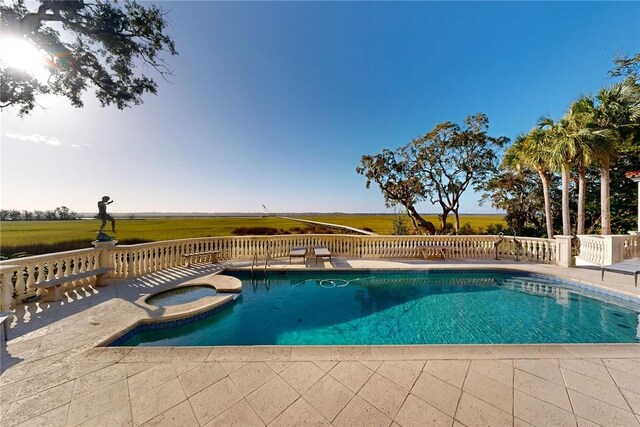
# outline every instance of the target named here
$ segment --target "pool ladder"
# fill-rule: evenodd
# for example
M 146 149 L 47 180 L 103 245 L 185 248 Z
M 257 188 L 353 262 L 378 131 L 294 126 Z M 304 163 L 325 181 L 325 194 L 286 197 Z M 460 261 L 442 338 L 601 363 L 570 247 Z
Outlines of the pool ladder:
M 253 278 L 254 274 L 254 270 L 257 269 L 258 265 L 258 257 L 257 253 L 254 253 L 252 261 L 251 271 L 251 275 Z M 267 271 L 271 257 L 270 258 L 270 254 L 267 250 L 266 256 L 265 254 L 264 269 L 264 277 L 267 277 Z

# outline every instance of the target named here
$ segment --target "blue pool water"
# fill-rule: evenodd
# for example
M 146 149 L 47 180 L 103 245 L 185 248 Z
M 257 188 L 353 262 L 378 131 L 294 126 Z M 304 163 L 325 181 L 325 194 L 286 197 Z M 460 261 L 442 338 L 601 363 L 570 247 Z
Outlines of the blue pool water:
M 513 343 L 627 343 L 640 342 L 638 324 L 639 308 L 606 302 L 560 285 L 550 277 L 521 273 L 486 270 L 482 271 L 406 272 L 375 271 L 270 273 L 269 278 L 251 279 L 247 273 L 227 273 L 243 280 L 242 296 L 222 310 L 196 321 L 168 328 L 146 325 L 135 329 L 112 344 L 132 346 L 291 345 L 468 344 Z

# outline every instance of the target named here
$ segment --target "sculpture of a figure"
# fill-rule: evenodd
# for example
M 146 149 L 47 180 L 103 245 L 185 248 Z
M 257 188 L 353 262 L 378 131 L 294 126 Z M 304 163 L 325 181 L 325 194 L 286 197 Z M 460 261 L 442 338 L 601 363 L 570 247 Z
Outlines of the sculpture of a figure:
M 516 238 L 516 234 L 514 231 L 513 242 L 515 245 L 515 246 L 516 261 L 520 261 L 519 260 L 520 253 L 522 249 L 522 243 L 518 240 Z
M 113 203 L 109 196 L 103 196 L 101 200 L 102 201 L 98 201 L 98 211 L 99 209 L 98 217 L 102 222 L 99 233 L 103 233 L 107 221 L 108 219 L 111 223 L 112 232 L 116 233 L 115 226 L 115 220 L 112 216 L 107 213 L 107 205 Z
M 499 238 L 494 241 L 494 259 L 498 260 L 498 250 L 499 246 L 502 242 L 504 239 L 504 235 L 501 231 L 499 234 Z

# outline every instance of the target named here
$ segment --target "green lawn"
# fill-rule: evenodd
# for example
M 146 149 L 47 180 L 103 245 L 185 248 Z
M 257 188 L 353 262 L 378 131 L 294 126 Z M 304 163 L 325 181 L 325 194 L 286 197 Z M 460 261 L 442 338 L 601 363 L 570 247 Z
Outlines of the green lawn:
M 244 217 L 162 217 L 139 219 L 117 219 L 117 230 L 116 239 L 122 242 L 135 241 L 155 241 L 188 238 L 232 235 L 233 229 L 241 227 L 267 227 L 285 230 L 307 227 L 302 223 L 278 218 Z M 8 221 L 0 223 L 0 249 L 3 255 L 10 255 L 17 252 L 42 253 L 88 247 L 95 238 L 100 224 L 99 220 L 79 220 L 75 221 Z M 358 228 L 368 228 L 379 234 L 391 234 L 394 215 L 342 215 L 301 216 L 302 219 L 340 224 Z M 473 215 L 461 217 L 461 223 L 470 222 L 474 228 L 483 227 L 491 223 L 504 223 L 501 215 Z M 427 219 L 439 225 L 437 217 L 428 216 Z M 109 232 L 110 223 L 105 229 Z

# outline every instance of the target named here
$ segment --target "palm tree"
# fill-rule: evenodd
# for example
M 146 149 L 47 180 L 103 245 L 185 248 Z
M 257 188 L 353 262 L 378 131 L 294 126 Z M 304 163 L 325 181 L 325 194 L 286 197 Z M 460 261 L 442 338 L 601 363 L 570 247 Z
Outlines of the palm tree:
M 525 135 L 519 135 L 513 145 L 507 149 L 504 157 L 503 164 L 510 169 L 519 171 L 522 168 L 529 168 L 535 170 L 539 177 L 542 184 L 544 200 L 547 237 L 552 238 L 554 234 L 553 225 L 553 220 L 551 208 L 550 187 L 550 173 L 546 165 L 548 148 L 546 147 L 547 140 L 542 130 L 535 128 Z
M 601 189 L 601 213 L 602 235 L 611 234 L 610 210 L 610 195 L 609 191 L 610 181 L 609 171 L 611 163 L 615 158 L 622 147 L 636 136 L 640 135 L 640 86 L 632 80 L 628 79 L 607 88 L 601 89 L 595 99 L 594 122 L 595 127 L 603 134 L 600 140 L 600 150 L 597 160 L 600 169 Z
M 560 122 L 559 130 L 561 134 L 557 149 L 566 150 L 574 154 L 570 161 L 576 167 L 578 175 L 578 206 L 576 230 L 576 235 L 584 234 L 585 218 L 586 174 L 587 169 L 596 159 L 605 154 L 602 138 L 604 133 L 594 127 L 595 107 L 593 97 L 583 96 L 573 103 Z
M 547 163 L 552 170 L 560 171 L 562 184 L 562 233 L 566 236 L 571 235 L 569 196 L 569 183 L 572 163 L 577 154 L 577 150 L 573 140 L 568 137 L 568 130 L 569 124 L 564 118 L 556 122 L 548 116 L 544 116 L 538 120 L 538 127 L 543 133 L 547 150 Z

